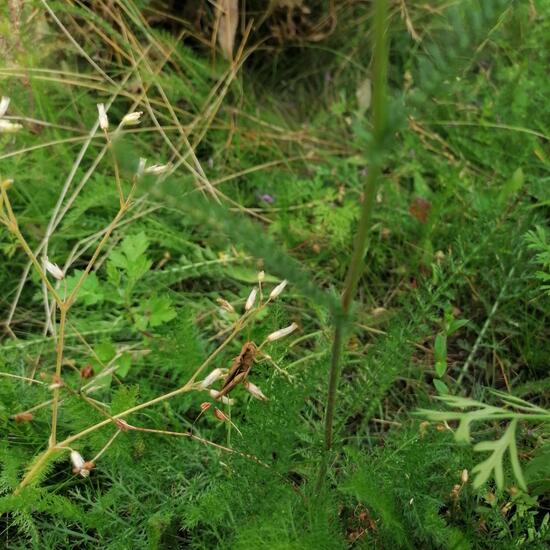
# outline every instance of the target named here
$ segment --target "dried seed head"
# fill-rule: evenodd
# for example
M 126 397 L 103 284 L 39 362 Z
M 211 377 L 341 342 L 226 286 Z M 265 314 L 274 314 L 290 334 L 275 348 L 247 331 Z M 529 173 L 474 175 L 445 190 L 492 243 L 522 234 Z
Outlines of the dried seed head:
M 225 421 L 224 422 L 229 420 L 227 416 L 219 409 L 216 407 L 214 410 L 214 414 L 218 420 L 223 421 Z
M 208 388 L 215 382 L 220 378 L 223 376 L 223 372 L 221 368 L 216 368 L 201 381 L 200 386 L 200 387 L 204 389 Z
M 4 116 L 7 111 L 10 102 L 10 98 L 8 97 L 3 96 L 0 101 L 0 118 Z
M 257 289 L 255 286 L 250 293 L 245 304 L 245 311 L 249 311 L 253 307 L 256 300 L 257 294 Z
M 51 274 L 55 279 L 60 280 L 64 279 L 64 274 L 57 264 L 53 263 L 46 257 L 44 262 L 44 266 L 47 272 Z
M 109 126 L 109 123 L 108 118 L 106 112 L 105 105 L 102 103 L 98 104 L 97 104 L 99 123 L 101 129 L 105 131 L 107 131 Z
M 293 322 L 290 326 L 284 328 L 276 331 L 272 333 L 267 336 L 267 341 L 270 342 L 280 339 L 290 334 L 295 331 L 298 327 L 298 325 L 297 324 Z
M 287 280 L 283 280 L 280 284 L 275 287 L 274 287 L 269 296 L 270 299 L 273 300 L 277 298 L 283 291 L 289 282 Z
M 245 388 L 254 398 L 261 400 L 267 400 L 267 397 L 263 393 L 259 387 L 247 380 L 243 384 Z
M 138 111 L 127 114 L 127 115 L 124 116 L 121 122 L 121 126 L 127 126 L 136 125 L 140 123 L 140 118 L 144 112 Z
M 22 125 L 17 123 L 13 123 L 9 121 L 4 119 L 0 119 L 0 133 L 15 133 L 21 130 L 23 127 Z
M 461 482 L 464 484 L 468 482 L 469 477 L 468 470 L 466 469 L 464 469 L 461 474 Z
M 83 366 L 80 371 L 81 378 L 85 379 L 89 379 L 90 378 L 94 375 L 94 371 L 92 365 L 88 364 L 88 365 Z
M 224 395 L 220 397 L 220 392 L 216 390 L 212 389 L 211 389 L 209 393 L 212 398 L 218 400 L 223 403 L 229 405 L 230 405 L 234 404 L 234 400 L 229 398 L 228 397 Z
M 216 300 L 222 309 L 223 309 L 231 313 L 234 313 L 235 311 L 234 307 L 226 300 L 220 297 Z
M 258 282 L 261 283 L 264 281 L 265 277 L 265 273 L 262 269 L 258 274 Z
M 153 165 L 147 168 L 145 168 L 145 172 L 146 174 L 155 175 L 159 175 L 163 174 L 167 172 L 172 168 L 172 163 L 168 163 L 163 165 L 157 164 Z
M 81 471 L 86 463 L 82 456 L 79 452 L 72 450 L 70 454 L 70 459 L 73 466 L 73 471 L 76 475 L 76 473 L 81 473 Z
M 33 414 L 29 412 L 22 412 L 14 416 L 14 420 L 19 423 L 25 422 L 29 422 L 33 420 Z

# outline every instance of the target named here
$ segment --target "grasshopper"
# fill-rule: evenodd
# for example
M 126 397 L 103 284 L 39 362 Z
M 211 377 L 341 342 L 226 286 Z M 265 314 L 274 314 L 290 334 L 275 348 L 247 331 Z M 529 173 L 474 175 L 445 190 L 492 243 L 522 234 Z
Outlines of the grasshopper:
M 228 394 L 236 386 L 246 380 L 251 369 L 258 350 L 257 346 L 252 342 L 248 341 L 243 346 L 238 356 L 234 360 L 230 369 L 224 381 L 222 388 L 216 398 L 219 399 L 223 396 Z

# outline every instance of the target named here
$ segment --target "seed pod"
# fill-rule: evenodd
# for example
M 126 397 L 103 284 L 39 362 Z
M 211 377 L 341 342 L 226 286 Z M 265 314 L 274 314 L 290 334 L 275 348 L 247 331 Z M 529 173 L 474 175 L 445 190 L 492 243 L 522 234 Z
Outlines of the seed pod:
M 106 113 L 105 104 L 101 103 L 97 105 L 99 122 L 100 128 L 105 131 L 107 131 L 109 126 L 109 123 L 108 118 Z
M 216 390 L 212 389 L 211 389 L 209 393 L 212 398 L 218 400 L 223 403 L 229 405 L 230 405 L 234 404 L 234 400 L 224 395 L 220 396 L 220 392 Z
M 33 414 L 29 412 L 21 412 L 23 413 L 19 413 L 14 416 L 14 420 L 19 423 L 25 422 L 29 422 L 33 420 Z
M 253 307 L 256 300 L 257 293 L 257 289 L 255 286 L 250 293 L 245 304 L 245 311 L 249 311 Z
M 234 313 L 235 311 L 234 307 L 226 300 L 220 297 L 216 300 L 222 309 L 223 309 L 229 312 L 230 313 Z
M 63 271 L 61 270 L 57 264 L 53 263 L 46 257 L 44 262 L 44 266 L 47 272 L 51 274 L 55 279 L 59 280 L 63 280 L 65 275 Z
M 287 280 L 283 280 L 280 284 L 275 287 L 274 287 L 269 296 L 270 299 L 273 300 L 277 298 L 283 291 L 289 282 Z
M 259 387 L 247 380 L 245 380 L 243 384 L 246 390 L 254 397 L 259 400 L 267 400 L 267 397 L 263 393 Z
M 70 459 L 73 466 L 73 473 L 80 473 L 86 461 L 85 461 L 80 453 L 76 451 L 72 450 L 70 454 Z
M 81 368 L 80 373 L 82 379 L 88 379 L 94 376 L 94 372 L 93 368 L 91 364 L 87 364 Z
M 201 388 L 205 389 L 209 387 L 220 378 L 223 376 L 223 372 L 220 368 L 216 368 L 201 381 L 200 386 Z
M 4 116 L 7 111 L 10 102 L 10 98 L 8 97 L 3 96 L 0 101 L 0 118 Z
M 220 409 L 216 408 L 214 410 L 214 414 L 218 420 L 225 422 L 229 420 L 228 418 Z
M 143 112 L 141 111 L 136 111 L 138 112 L 133 112 L 128 114 L 124 116 L 121 122 L 121 126 L 128 126 L 135 125 L 139 124 L 140 120 L 141 115 L 142 116 Z
M 298 325 L 294 322 L 289 326 L 279 330 L 272 333 L 267 336 L 267 341 L 270 342 L 280 339 L 290 334 L 295 331 L 298 327 Z

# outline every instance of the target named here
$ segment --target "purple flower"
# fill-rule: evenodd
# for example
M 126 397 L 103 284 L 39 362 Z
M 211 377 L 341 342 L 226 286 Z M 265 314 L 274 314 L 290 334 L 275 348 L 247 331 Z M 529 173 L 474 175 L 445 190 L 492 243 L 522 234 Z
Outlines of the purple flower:
M 263 194 L 259 196 L 260 200 L 269 204 L 273 204 L 275 201 L 274 197 L 268 194 Z

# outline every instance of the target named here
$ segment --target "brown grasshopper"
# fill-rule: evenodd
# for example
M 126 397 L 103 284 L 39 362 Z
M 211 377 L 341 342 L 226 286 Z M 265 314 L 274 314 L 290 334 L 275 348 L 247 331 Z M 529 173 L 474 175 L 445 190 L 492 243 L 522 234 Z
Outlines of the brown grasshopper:
M 248 341 L 243 346 L 239 355 L 235 358 L 229 371 L 224 381 L 222 388 L 216 398 L 219 399 L 230 392 L 234 387 L 243 382 L 245 382 L 251 369 L 258 350 L 257 346 L 252 342 Z

